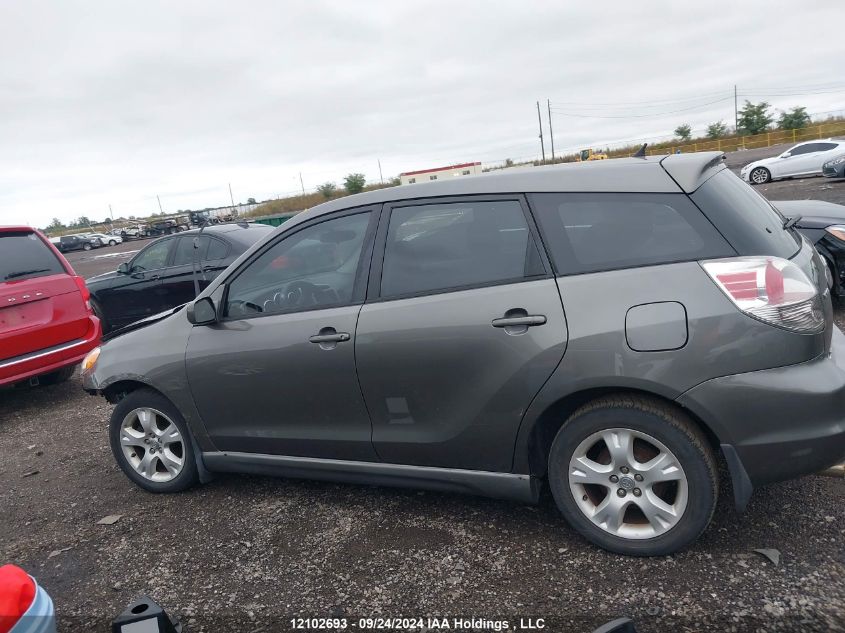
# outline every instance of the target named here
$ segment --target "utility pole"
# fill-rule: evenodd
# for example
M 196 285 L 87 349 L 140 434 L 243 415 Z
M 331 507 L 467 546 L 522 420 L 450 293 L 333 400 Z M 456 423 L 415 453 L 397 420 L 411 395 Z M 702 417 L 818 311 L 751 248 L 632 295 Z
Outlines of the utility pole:
M 378 159 L 378 164 L 380 177 L 380 181 L 383 186 L 384 183 L 383 175 L 382 173 L 382 169 L 380 161 L 380 159 Z
M 155 196 L 157 197 L 158 205 L 163 216 L 163 209 L 161 204 L 159 195 Z
M 230 194 L 230 198 L 233 214 L 235 211 L 235 204 L 234 202 L 232 190 L 231 183 L 228 183 L 228 186 Z
M 537 106 L 538 119 L 539 129 L 539 137 L 541 145 L 542 161 L 545 164 L 545 155 L 543 133 L 542 128 L 542 124 L 540 111 L 539 100 L 536 104 Z
M 109 206 L 110 217 L 113 223 L 114 218 L 113 215 L 112 205 L 111 204 L 107 205 Z
M 299 177 L 301 185 L 303 197 L 305 194 L 305 190 L 304 183 L 301 172 L 299 172 Z
M 551 160 L 554 165 L 555 160 L 554 143 L 552 122 L 552 118 L 550 106 L 550 100 L 547 99 L 548 114 L 549 126 L 550 133 L 551 155 Z
M 735 134 L 739 135 L 738 120 L 738 105 L 737 90 L 737 86 L 735 83 L 734 88 L 735 113 Z

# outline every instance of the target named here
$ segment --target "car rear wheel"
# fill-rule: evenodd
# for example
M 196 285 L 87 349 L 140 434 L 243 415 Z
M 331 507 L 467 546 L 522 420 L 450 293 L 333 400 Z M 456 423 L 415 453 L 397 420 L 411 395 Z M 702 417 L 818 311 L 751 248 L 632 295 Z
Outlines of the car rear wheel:
M 83 250 L 88 251 L 89 251 L 93 248 L 92 247 L 91 243 L 86 242 L 83 246 Z
M 666 555 L 685 548 L 698 538 L 710 522 L 718 495 L 717 469 L 713 455 L 702 432 L 682 413 L 658 401 L 636 396 L 603 397 L 583 406 L 572 414 L 555 437 L 550 451 L 548 473 L 551 490 L 561 512 L 575 529 L 594 544 L 617 553 L 638 556 Z
M 763 167 L 757 167 L 752 170 L 749 175 L 749 180 L 751 184 L 758 185 L 768 183 L 771 179 L 771 173 L 767 168 Z
M 110 441 L 113 454 L 120 467 L 129 479 L 145 490 L 157 493 L 178 492 L 193 486 L 199 479 L 189 430 L 182 416 L 173 404 L 159 393 L 149 389 L 140 389 L 129 394 L 114 408 L 110 422 Z
M 117 243 L 116 240 L 109 240 L 108 245 L 114 247 L 112 246 L 116 246 Z

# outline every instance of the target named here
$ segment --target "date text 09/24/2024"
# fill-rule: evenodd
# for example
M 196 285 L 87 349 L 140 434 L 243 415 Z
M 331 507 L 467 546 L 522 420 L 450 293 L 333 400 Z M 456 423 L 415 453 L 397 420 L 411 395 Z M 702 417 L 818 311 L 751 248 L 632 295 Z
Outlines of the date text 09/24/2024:
M 475 631 L 480 630 L 500 631 L 519 630 L 545 630 L 545 618 L 519 618 L 514 623 L 504 619 L 466 618 L 408 617 L 365 617 L 351 620 L 347 618 L 293 618 L 289 621 L 294 630 L 312 631 L 317 630 L 344 630 L 348 629 L 369 630 L 469 630 Z

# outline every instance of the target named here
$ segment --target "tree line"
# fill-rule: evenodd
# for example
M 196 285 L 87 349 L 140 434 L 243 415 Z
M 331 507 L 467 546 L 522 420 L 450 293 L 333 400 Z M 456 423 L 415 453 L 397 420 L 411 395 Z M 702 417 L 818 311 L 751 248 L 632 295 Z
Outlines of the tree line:
M 767 131 L 776 120 L 774 113 L 770 111 L 770 104 L 764 101 L 756 104 L 746 100 L 743 107 L 738 113 L 736 135 L 755 135 Z M 777 119 L 777 128 L 787 130 L 804 128 L 811 123 L 811 119 L 804 106 L 797 106 L 787 111 L 782 111 Z M 730 131 L 726 123 L 721 120 L 707 125 L 705 137 L 715 140 L 729 135 Z M 692 129 L 690 125 L 685 123 L 675 128 L 674 133 L 677 138 L 682 141 L 690 141 L 692 137 Z

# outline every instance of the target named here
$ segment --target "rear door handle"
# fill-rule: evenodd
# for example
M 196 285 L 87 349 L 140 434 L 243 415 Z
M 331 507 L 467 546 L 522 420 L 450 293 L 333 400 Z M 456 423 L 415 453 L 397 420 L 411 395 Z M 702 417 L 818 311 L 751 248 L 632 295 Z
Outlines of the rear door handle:
M 334 333 L 313 335 L 308 339 L 312 343 L 330 343 L 345 342 L 350 340 L 350 334 L 343 332 L 336 332 Z
M 493 327 L 501 328 L 525 326 L 527 327 L 543 325 L 548 321 L 545 315 L 527 315 L 525 316 L 506 317 L 494 319 L 492 322 Z

